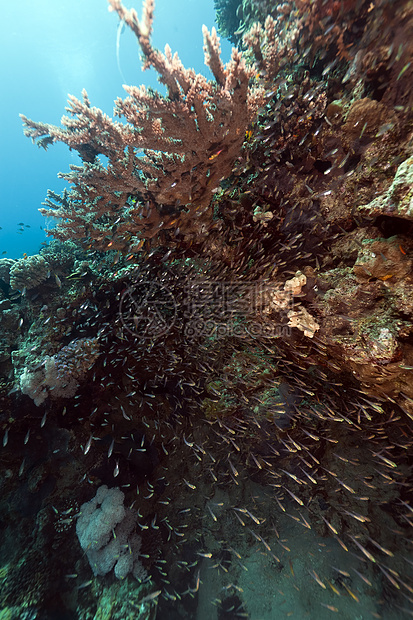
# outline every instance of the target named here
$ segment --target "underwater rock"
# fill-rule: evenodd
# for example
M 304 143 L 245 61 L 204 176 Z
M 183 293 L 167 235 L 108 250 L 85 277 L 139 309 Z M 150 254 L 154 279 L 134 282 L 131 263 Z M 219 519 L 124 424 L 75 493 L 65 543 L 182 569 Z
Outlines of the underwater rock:
M 378 101 L 365 97 L 354 102 L 350 108 L 343 129 L 345 140 L 348 147 L 352 147 L 356 141 L 363 137 L 371 139 L 376 135 L 380 127 L 389 121 L 389 114 L 386 107 Z
M 368 204 L 359 206 L 359 210 L 363 213 L 367 213 L 370 215 L 387 215 L 413 220 L 413 157 L 408 157 L 398 168 L 393 181 L 387 192 L 373 200 Z
M 400 248 L 407 244 L 404 239 L 398 236 L 394 236 L 387 239 L 367 239 L 363 240 L 356 262 L 352 268 L 358 282 L 364 282 L 372 278 L 376 278 L 391 285 L 406 278 L 412 272 L 413 262 Z

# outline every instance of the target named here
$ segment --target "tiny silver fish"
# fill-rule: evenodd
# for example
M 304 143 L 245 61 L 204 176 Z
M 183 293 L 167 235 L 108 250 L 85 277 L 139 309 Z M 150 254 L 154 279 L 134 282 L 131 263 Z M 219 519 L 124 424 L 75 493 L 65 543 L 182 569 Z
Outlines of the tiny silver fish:
M 117 459 L 115 467 L 113 474 L 114 477 L 117 477 L 119 474 L 119 462 Z

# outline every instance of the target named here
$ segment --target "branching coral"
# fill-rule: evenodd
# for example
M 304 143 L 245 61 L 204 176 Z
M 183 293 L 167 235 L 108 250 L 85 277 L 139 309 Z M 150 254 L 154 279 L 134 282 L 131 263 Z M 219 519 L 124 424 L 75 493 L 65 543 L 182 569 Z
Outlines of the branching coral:
M 118 249 L 130 252 L 137 252 L 145 238 L 155 241 L 161 230 L 171 230 L 189 239 L 206 234 L 212 220 L 211 198 L 221 179 L 229 174 L 243 142 L 246 130 L 262 100 L 263 90 L 249 85 L 255 69 L 247 66 L 240 52 L 234 49 L 229 63 L 225 65 L 221 62 L 219 40 L 214 28 L 211 32 L 203 27 L 205 61 L 214 75 L 215 82 L 208 81 L 205 77 L 183 66 L 177 54 L 173 55 L 168 45 L 163 53 L 153 48 L 150 39 L 152 29 L 154 1 L 146 0 L 143 6 L 143 18 L 139 20 L 135 11 L 126 9 L 119 0 L 110 0 L 111 7 L 135 34 L 144 56 L 144 68 L 154 67 L 167 90 L 167 98 L 142 87 L 124 86 L 129 97 L 115 101 L 115 115 L 126 120 L 127 124 L 114 121 L 96 107 L 92 107 L 85 90 L 82 101 L 73 96 L 69 97 L 68 115 L 62 118 L 63 128 L 32 121 L 23 115 L 25 134 L 45 148 L 56 142 L 63 142 L 78 152 L 84 162 L 82 166 L 72 166 L 72 172 L 61 176 L 75 186 L 70 196 L 56 205 L 49 201 L 48 206 L 53 208 L 40 210 L 43 214 L 59 220 L 53 235 L 61 239 L 83 239 L 99 250 Z M 107 156 L 109 163 L 105 168 L 99 159 L 99 155 Z

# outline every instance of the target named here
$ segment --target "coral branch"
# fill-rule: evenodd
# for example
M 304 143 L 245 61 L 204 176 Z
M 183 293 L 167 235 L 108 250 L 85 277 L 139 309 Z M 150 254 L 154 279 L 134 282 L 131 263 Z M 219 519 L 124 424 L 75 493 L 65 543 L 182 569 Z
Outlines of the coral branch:
M 115 115 L 128 123 L 116 122 L 91 104 L 85 90 L 82 94 L 82 101 L 73 96 L 69 96 L 68 115 L 62 118 L 62 127 L 34 122 L 24 116 L 25 134 L 45 148 L 56 142 L 63 142 L 78 152 L 83 161 L 83 166 L 71 166 L 71 172 L 60 175 L 74 186 L 69 198 L 57 204 L 45 202 L 50 209 L 40 209 L 43 214 L 58 219 L 57 227 L 49 232 L 59 239 L 80 239 L 100 250 L 117 249 L 127 252 L 137 252 L 145 238 L 159 244 L 167 238 L 166 230 L 172 229 L 185 240 L 198 239 L 207 233 L 212 223 L 211 197 L 222 178 L 229 175 L 241 148 L 247 128 L 262 101 L 263 90 L 249 85 L 255 68 L 247 66 L 240 52 L 234 49 L 230 61 L 225 65 L 221 62 L 219 40 L 214 28 L 211 32 L 203 26 L 205 60 L 216 80 L 211 82 L 191 69 L 186 69 L 178 57 L 166 45 L 164 54 L 151 46 L 154 0 L 145 0 L 141 21 L 133 9 L 127 10 L 119 0 L 109 0 L 110 7 L 133 31 L 143 52 L 144 68 L 153 67 L 158 72 L 160 82 L 166 85 L 169 94 L 165 97 L 142 86 L 124 86 L 128 96 L 115 102 Z M 109 158 L 106 168 L 100 161 L 99 154 Z M 164 239 L 158 239 L 161 230 Z

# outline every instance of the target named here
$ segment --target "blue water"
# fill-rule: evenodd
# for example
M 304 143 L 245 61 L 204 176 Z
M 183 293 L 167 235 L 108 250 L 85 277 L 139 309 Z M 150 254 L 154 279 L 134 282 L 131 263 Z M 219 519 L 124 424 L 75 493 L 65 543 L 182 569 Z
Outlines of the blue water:
M 22 0 L 17 3 L 3 3 L 0 30 L 0 83 L 2 87 L 0 102 L 0 125 L 1 155 L 0 178 L 0 257 L 21 258 L 23 253 L 36 254 L 45 238 L 43 228 L 47 221 L 37 212 L 49 189 L 60 192 L 66 183 L 56 177 L 59 171 L 67 171 L 71 163 L 79 163 L 79 157 L 62 144 L 56 144 L 46 152 L 36 147 L 24 136 L 19 112 L 34 120 L 59 124 L 69 93 L 80 97 L 82 89 L 86 88 L 92 104 L 112 116 L 114 98 L 124 95 L 122 73 L 128 84 L 152 86 L 163 92 L 157 81 L 154 71 L 141 72 L 140 50 L 132 33 L 125 27 L 120 37 L 119 56 L 121 73 L 118 68 L 116 45 L 119 20 L 115 13 L 109 13 L 106 0 Z M 162 50 L 168 42 L 173 52 L 177 51 L 184 65 L 211 76 L 204 64 L 201 25 L 205 24 L 210 29 L 216 24 L 212 0 L 156 0 L 153 44 Z M 221 41 L 224 62 L 230 58 L 231 45 L 225 41 Z M 141 0 L 130 0 L 125 6 L 134 6 L 140 16 Z

